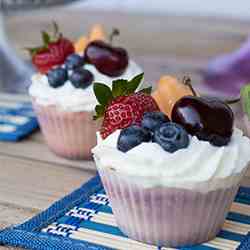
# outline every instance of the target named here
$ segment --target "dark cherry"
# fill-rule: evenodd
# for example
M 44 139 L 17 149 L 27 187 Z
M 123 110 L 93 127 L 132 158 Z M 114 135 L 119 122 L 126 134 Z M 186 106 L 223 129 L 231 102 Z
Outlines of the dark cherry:
M 129 58 L 127 53 L 125 49 L 117 47 L 113 47 L 109 44 L 102 41 L 97 40 L 92 42 L 86 47 L 85 52 L 85 57 L 84 55 L 86 62 L 87 62 L 94 65 L 100 72 L 111 77 L 117 77 L 123 74 L 126 69 L 128 65 Z
M 185 96 L 176 102 L 172 111 L 172 121 L 182 125 L 191 135 L 195 135 L 201 140 L 209 141 L 212 145 L 219 146 L 227 145 L 229 142 L 233 132 L 233 127 L 234 117 L 233 113 L 231 109 L 227 104 L 216 98 L 201 97 L 193 96 Z

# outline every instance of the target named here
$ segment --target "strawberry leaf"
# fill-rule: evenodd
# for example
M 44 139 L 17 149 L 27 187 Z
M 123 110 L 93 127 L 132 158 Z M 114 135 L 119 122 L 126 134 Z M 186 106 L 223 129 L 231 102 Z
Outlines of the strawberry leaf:
M 150 95 L 152 91 L 152 86 L 151 86 L 147 88 L 145 88 L 139 91 L 140 92 Z
M 93 119 L 96 120 L 101 117 L 104 116 L 105 108 L 105 106 L 101 105 L 96 105 L 95 110 L 96 114 L 94 115 Z
M 98 101 L 101 105 L 106 106 L 113 98 L 112 92 L 111 92 L 110 88 L 106 85 L 102 83 L 94 83 L 94 92 L 96 97 Z
M 118 79 L 120 80 L 114 80 L 112 83 L 112 94 L 114 98 L 120 96 L 124 95 L 125 92 L 126 94 L 126 86 L 128 82 L 129 81 L 122 79 Z
M 27 50 L 29 52 L 31 57 L 35 56 L 36 54 L 46 49 L 47 48 L 41 47 L 31 48 L 27 47 L 23 49 Z
M 248 84 L 241 88 L 241 98 L 243 106 L 244 113 L 246 113 L 246 114 L 250 120 L 250 84 Z
M 144 76 L 144 73 L 142 73 L 136 76 L 127 83 L 127 87 L 126 94 L 128 95 L 134 93 L 136 89 L 137 89 L 141 82 Z
M 49 47 L 48 46 L 50 42 L 51 41 L 50 36 L 46 31 L 42 31 L 41 33 L 42 35 L 42 39 L 45 47 Z

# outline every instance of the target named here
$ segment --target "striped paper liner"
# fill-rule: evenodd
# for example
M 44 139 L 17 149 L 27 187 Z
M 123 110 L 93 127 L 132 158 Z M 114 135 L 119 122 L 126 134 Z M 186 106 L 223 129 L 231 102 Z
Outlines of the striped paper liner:
M 41 129 L 47 143 L 50 149 L 56 154 L 63 157 L 71 159 L 90 159 L 92 156 L 91 152 L 91 148 L 96 145 L 96 131 L 98 130 L 99 126 L 97 122 L 93 120 L 93 112 L 72 112 L 60 110 L 54 105 L 44 106 L 40 105 L 33 99 L 33 106 L 38 118 Z
M 164 187 L 148 188 L 144 188 L 140 185 L 130 180 L 130 178 L 122 175 L 113 170 L 101 168 L 99 171 L 104 186 L 110 198 L 114 214 L 118 225 L 122 232 L 132 238 L 139 241 L 154 245 L 167 246 L 173 247 L 195 245 L 211 240 L 217 235 L 221 228 L 238 189 L 238 184 L 228 188 L 215 190 L 203 193 L 185 189 Z

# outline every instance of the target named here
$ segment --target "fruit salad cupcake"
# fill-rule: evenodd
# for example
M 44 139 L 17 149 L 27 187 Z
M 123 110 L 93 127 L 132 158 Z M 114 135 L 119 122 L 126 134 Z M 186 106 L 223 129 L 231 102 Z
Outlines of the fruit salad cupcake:
M 54 23 L 54 31 L 53 37 L 46 32 L 42 32 L 43 44 L 41 47 L 29 49 L 32 57 L 32 62 L 39 72 L 33 75 L 31 84 L 29 91 L 41 128 L 50 149 L 58 155 L 68 158 L 75 159 L 86 159 L 91 158 L 91 149 L 96 143 L 96 132 L 98 129 L 98 122 L 92 119 L 95 107 L 97 103 L 93 91 L 93 82 L 105 82 L 109 84 L 115 79 L 120 78 L 128 79 L 142 72 L 140 68 L 136 63 L 129 59 L 128 53 L 125 49 L 112 46 L 111 44 L 104 40 L 104 32 L 101 32 L 100 26 L 95 26 L 88 37 L 83 37 L 75 44 L 58 32 L 58 26 Z
M 92 150 L 102 182 L 111 202 L 113 212 L 117 223 L 122 232 L 133 239 L 160 246 L 174 247 L 189 246 L 210 240 L 215 237 L 222 227 L 226 216 L 237 192 L 239 183 L 247 168 L 250 157 L 250 140 L 242 134 L 240 130 L 234 127 L 234 118 L 233 113 L 227 104 L 217 99 L 197 96 L 193 90 L 188 88 L 190 81 L 184 80 L 184 85 L 172 77 L 163 77 L 155 93 L 151 96 L 141 92 L 133 93 L 125 88 L 119 91 L 115 91 L 117 87 L 115 83 L 112 90 L 106 89 L 110 100 L 100 108 L 101 112 L 97 116 L 104 114 L 103 122 L 98 135 L 98 143 Z M 95 88 L 97 98 L 99 98 L 98 88 L 105 88 L 96 84 Z M 164 91 L 168 92 L 164 98 Z

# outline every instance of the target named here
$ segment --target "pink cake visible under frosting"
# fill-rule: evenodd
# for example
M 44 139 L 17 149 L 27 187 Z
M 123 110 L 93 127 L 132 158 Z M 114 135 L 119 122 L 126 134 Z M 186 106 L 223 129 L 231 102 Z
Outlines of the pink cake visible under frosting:
M 45 137 L 46 142 L 51 150 L 58 155 L 64 157 L 71 159 L 90 159 L 92 154 L 91 153 L 91 149 L 96 143 L 96 138 L 95 134 L 98 129 L 98 122 L 93 121 L 91 112 L 82 111 L 80 112 L 70 112 L 58 110 L 58 109 L 55 105 L 45 106 L 38 104 L 33 98 L 33 106 L 38 117 L 39 123 L 42 131 Z

